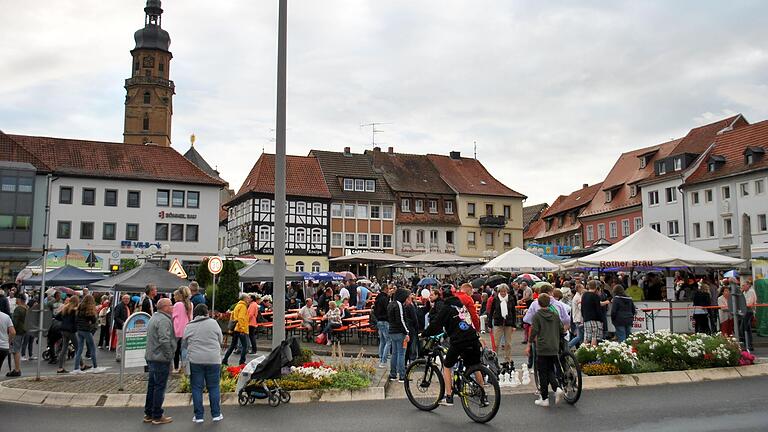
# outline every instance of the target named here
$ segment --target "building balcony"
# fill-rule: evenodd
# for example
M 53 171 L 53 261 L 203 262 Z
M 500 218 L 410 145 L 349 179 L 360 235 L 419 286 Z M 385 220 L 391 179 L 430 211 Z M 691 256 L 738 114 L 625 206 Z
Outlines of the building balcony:
M 155 77 L 140 76 L 136 76 L 125 80 L 125 87 L 142 84 L 159 85 L 159 86 L 168 88 L 175 92 L 175 86 L 173 81 L 161 78 Z
M 479 223 L 480 227 L 489 228 L 504 228 L 506 225 L 506 218 L 502 215 L 493 216 L 489 215 L 487 216 L 483 216 L 479 218 Z
M 455 245 L 451 244 L 447 244 L 445 248 L 446 253 L 455 253 L 456 251 Z

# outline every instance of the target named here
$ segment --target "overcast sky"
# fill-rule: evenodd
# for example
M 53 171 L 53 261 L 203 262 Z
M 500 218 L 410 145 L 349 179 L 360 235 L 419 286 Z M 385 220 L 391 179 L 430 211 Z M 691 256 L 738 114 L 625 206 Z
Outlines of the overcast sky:
M 470 157 L 476 141 L 478 158 L 502 182 L 529 197 L 526 203 L 552 202 L 558 195 L 602 180 L 621 152 L 683 136 L 690 128 L 739 112 L 752 122 L 768 119 L 768 25 L 768 1 L 502 1 L 289 0 L 287 153 L 305 155 L 311 148 L 340 150 L 349 145 L 356 153 L 371 148 L 371 129 L 360 124 L 384 121 L 376 141 L 402 152 L 447 154 L 452 149 Z M 130 76 L 133 32 L 143 26 L 143 0 L 62 0 L 39 2 L 0 0 L 0 130 L 12 133 L 122 142 L 125 89 L 122 81 Z M 189 146 L 189 134 L 196 133 L 198 150 L 237 190 L 263 149 L 274 153 L 277 0 L 164 0 L 163 27 L 172 35 L 170 76 L 175 82 L 172 146 L 183 153 Z

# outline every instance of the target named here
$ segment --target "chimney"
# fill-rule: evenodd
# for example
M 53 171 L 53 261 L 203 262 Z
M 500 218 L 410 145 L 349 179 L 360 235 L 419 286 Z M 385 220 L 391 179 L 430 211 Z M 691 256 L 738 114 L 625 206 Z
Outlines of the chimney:
M 344 155 L 350 155 L 351 153 L 351 148 L 349 147 L 344 147 Z
M 456 160 L 457 160 L 461 159 L 461 155 L 459 151 L 451 151 L 450 154 L 450 158 Z
M 374 152 L 381 152 L 381 147 L 376 146 L 373 148 Z
M 389 154 L 393 154 L 394 153 L 394 149 L 391 145 L 389 148 L 388 146 L 388 152 Z
M 587 187 L 590 186 L 586 183 L 583 184 L 583 189 L 589 188 Z

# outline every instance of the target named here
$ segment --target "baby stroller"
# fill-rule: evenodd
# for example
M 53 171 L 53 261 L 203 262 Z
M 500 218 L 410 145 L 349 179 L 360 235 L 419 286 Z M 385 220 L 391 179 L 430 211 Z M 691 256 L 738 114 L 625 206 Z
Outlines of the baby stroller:
M 280 346 L 273 350 L 268 357 L 257 366 L 243 386 L 238 391 L 238 401 L 241 406 L 253 403 L 258 399 L 263 399 L 267 398 L 269 405 L 275 407 L 281 403 L 286 403 L 290 402 L 291 396 L 289 392 L 280 388 L 280 387 L 274 380 L 281 377 L 281 369 L 286 366 L 289 366 L 295 356 L 300 355 L 300 345 L 296 338 L 292 338 L 282 342 Z

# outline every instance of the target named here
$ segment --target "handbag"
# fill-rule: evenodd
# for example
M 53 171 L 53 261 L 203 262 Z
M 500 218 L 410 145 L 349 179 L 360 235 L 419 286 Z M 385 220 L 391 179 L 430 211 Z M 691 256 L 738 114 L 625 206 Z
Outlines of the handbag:
M 234 332 L 237 325 L 237 321 L 233 320 L 230 320 L 228 324 L 227 331 L 228 333 L 232 333 Z
M 321 345 L 326 343 L 327 341 L 327 337 L 325 333 L 320 333 L 319 335 L 315 337 L 315 343 Z

